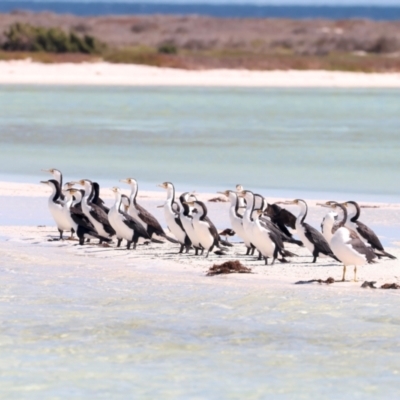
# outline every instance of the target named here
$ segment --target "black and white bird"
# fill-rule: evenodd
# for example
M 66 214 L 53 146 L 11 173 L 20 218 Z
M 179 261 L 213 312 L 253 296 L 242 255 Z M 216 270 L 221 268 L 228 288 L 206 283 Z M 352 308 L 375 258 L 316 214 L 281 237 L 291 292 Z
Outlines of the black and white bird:
M 284 249 L 284 245 L 280 234 L 270 229 L 261 219 L 263 215 L 264 211 L 260 209 L 256 211 L 257 216 L 254 220 L 252 232 L 252 242 L 259 252 L 261 253 L 265 260 L 265 265 L 269 264 L 268 263 L 268 258 L 272 258 L 272 261 L 271 265 L 273 265 L 280 254 L 283 257 L 279 260 L 282 262 L 289 262 L 284 258 L 287 256 L 295 256 L 295 254 L 288 251 Z
M 192 246 L 195 250 L 195 255 L 199 255 L 199 250 L 203 255 L 204 249 L 200 243 L 200 239 L 197 232 L 194 227 L 193 222 L 193 207 L 189 205 L 189 201 L 194 201 L 197 199 L 188 192 L 184 192 L 179 198 L 180 204 L 181 202 L 180 209 L 180 220 L 184 229 L 190 240 L 192 244 Z
M 131 244 L 133 243 L 133 249 L 136 249 L 136 246 L 139 239 L 141 237 L 145 239 L 150 239 L 149 235 L 143 226 L 132 217 L 128 214 L 121 210 L 122 196 L 119 188 L 115 187 L 111 189 L 115 195 L 115 202 L 109 211 L 108 215 L 108 219 L 112 227 L 116 233 L 116 236 L 118 240 L 118 248 L 124 238 L 127 242 L 127 249 L 130 249 Z
M 137 202 L 138 184 L 136 180 L 132 178 L 122 179 L 121 182 L 126 183 L 131 186 L 130 203 L 128 209 L 128 214 L 142 225 L 147 232 L 149 238 L 157 237 L 166 239 L 174 243 L 178 243 L 166 234 L 160 224 L 158 220 L 148 211 Z
M 348 201 L 342 204 L 347 208 L 348 216 L 346 223 L 346 227 L 356 232 L 363 241 L 374 250 L 375 254 L 379 257 L 387 257 L 391 259 L 396 259 L 396 257 L 385 251 L 383 246 L 381 242 L 378 237 L 373 230 L 359 220 L 360 215 L 361 211 L 360 207 L 358 203 L 354 201 Z
M 49 186 L 52 191 L 49 197 L 48 202 L 48 206 L 51 214 L 57 226 L 60 235 L 59 239 L 62 240 L 63 238 L 63 232 L 66 231 L 73 232 L 73 228 L 67 215 L 65 211 L 65 202 L 61 198 L 61 188 L 59 183 L 56 179 L 52 179 L 47 181 L 41 181 L 41 183 Z
M 254 252 L 254 247 L 251 243 L 250 239 L 245 230 L 243 226 L 243 210 L 241 210 L 241 204 L 243 204 L 245 209 L 246 205 L 244 198 L 245 197 L 239 196 L 238 192 L 230 190 L 226 190 L 218 193 L 225 195 L 230 201 L 229 213 L 229 217 L 233 230 L 239 238 L 243 240 L 243 242 L 246 247 L 246 255 L 248 255 L 252 252 Z M 242 189 L 241 185 L 237 185 L 237 190 Z
M 321 254 L 328 256 L 332 258 L 337 259 L 331 249 L 328 243 L 322 234 L 316 229 L 304 221 L 308 212 L 308 208 L 307 204 L 304 200 L 300 199 L 296 199 L 292 201 L 281 202 L 281 204 L 292 205 L 292 204 L 300 206 L 300 211 L 297 217 L 296 222 L 296 232 L 305 246 L 311 253 L 313 256 L 313 263 L 315 263 L 320 255 Z
M 91 198 L 93 198 L 93 188 L 92 181 L 87 179 L 83 179 L 78 182 L 83 188 L 84 186 L 85 194 L 81 202 L 83 212 L 95 228 L 98 234 L 103 237 L 111 238 L 117 234 L 111 225 L 108 219 L 108 215 L 102 208 L 95 204 L 90 201 Z
M 73 205 L 76 198 L 80 199 L 81 194 L 79 190 L 74 188 L 69 188 L 71 189 L 66 190 L 65 198 L 64 211 L 66 216 L 74 230 L 79 240 L 79 245 L 84 245 L 85 240 L 98 239 L 102 242 L 106 242 L 107 243 L 111 242 L 111 239 L 102 236 L 98 234 L 93 226 L 87 218 L 80 212 L 74 211 Z M 75 200 L 72 200 L 74 196 Z
M 179 213 L 180 207 L 175 201 L 175 189 L 174 185 L 170 182 L 165 182 L 157 186 L 167 190 L 167 198 L 164 204 L 164 213 L 167 225 L 169 229 L 181 245 L 179 253 L 182 253 L 185 248 L 187 254 L 192 245 L 191 241 L 184 228 L 180 219 L 180 215 Z
M 343 213 L 343 219 L 339 222 L 339 227 L 334 234 L 330 242 L 331 248 L 336 257 L 344 264 L 343 271 L 342 281 L 345 281 L 346 267 L 350 266 L 354 266 L 354 281 L 356 281 L 357 267 L 370 263 L 375 263 L 376 255 L 371 247 L 366 246 L 355 231 L 346 227 L 347 217 L 347 210 L 342 204 L 334 202 L 329 202 L 325 204 L 332 208 L 341 209 Z
M 187 202 L 188 205 L 194 208 L 193 213 L 193 226 L 201 246 L 206 252 L 207 250 L 206 258 L 208 257 L 210 252 L 216 247 L 220 247 L 219 243 L 220 239 L 218 232 L 215 226 L 212 222 L 207 215 L 208 211 L 206 205 L 200 201 L 196 200 Z
M 329 244 L 334 234 L 338 228 L 339 226 L 338 215 L 339 214 L 331 209 L 324 217 L 321 223 L 321 231 L 324 237 L 328 243 Z M 331 208 L 326 204 L 330 204 L 331 202 L 330 201 L 325 203 L 316 203 L 317 206 L 327 207 Z

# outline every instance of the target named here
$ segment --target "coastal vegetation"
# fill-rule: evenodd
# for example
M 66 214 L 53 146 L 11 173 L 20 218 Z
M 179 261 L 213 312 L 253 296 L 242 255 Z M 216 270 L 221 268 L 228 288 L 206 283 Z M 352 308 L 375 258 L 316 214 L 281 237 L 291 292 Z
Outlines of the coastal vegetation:
M 226 18 L 222 19 L 203 16 L 129 16 L 81 17 L 48 13 L 15 12 L 10 14 L 0 14 L 0 48 L 0 59 L 20 59 L 28 57 L 36 61 L 47 62 L 74 62 L 104 60 L 115 63 L 130 63 L 191 69 L 226 68 L 241 68 L 262 70 L 283 69 L 316 69 L 373 72 L 400 71 L 400 21 L 393 21 L 345 20 L 341 21 L 327 20 L 243 19 Z
M 4 33 L 4 37 L 2 45 L 3 50 L 10 51 L 44 52 L 55 53 L 73 53 L 96 54 L 101 52 L 104 47 L 103 44 L 92 36 L 88 35 L 81 36 L 76 33 L 72 32 L 67 33 L 58 27 L 53 27 L 49 28 L 37 26 L 33 26 L 29 24 L 16 22 L 9 27 Z

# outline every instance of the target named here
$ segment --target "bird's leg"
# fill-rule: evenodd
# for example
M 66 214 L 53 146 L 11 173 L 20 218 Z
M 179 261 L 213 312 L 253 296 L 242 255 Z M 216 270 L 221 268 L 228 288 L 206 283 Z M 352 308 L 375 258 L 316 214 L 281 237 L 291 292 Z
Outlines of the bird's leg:
M 201 256 L 202 255 L 204 254 L 204 248 L 202 248 Z
M 199 256 L 198 255 L 199 248 L 197 246 L 195 249 L 195 256 Z
M 186 253 L 189 253 L 190 250 L 190 246 L 186 246 Z
M 316 263 L 318 255 L 319 255 L 319 253 L 314 251 L 313 254 L 313 258 L 314 256 L 312 263 Z
M 346 281 L 345 280 L 346 269 L 346 265 L 344 265 L 343 269 L 343 273 L 342 282 Z
M 249 255 L 250 253 L 251 248 L 249 247 L 247 247 L 246 255 Z
M 59 240 L 63 240 L 63 230 L 58 229 L 58 230 L 60 234 L 60 236 Z
M 181 254 L 183 252 L 184 246 L 182 243 L 178 254 Z
M 255 251 L 255 247 L 252 247 L 251 252 L 252 257 L 253 256 Z
M 73 239 L 73 234 L 74 236 L 75 231 L 72 227 L 70 233 L 71 233 L 70 238 L 71 239 Z
M 209 254 L 210 251 L 207 251 L 207 253 L 205 257 L 206 258 L 208 258 Z M 204 250 L 203 249 L 203 251 L 204 251 Z
M 123 239 L 118 239 L 117 242 L 117 247 L 120 247 L 122 240 Z
M 262 260 L 262 256 L 261 252 L 258 252 L 258 260 Z
M 131 241 L 127 241 L 127 250 L 129 250 L 131 246 L 132 241 L 131 243 Z
M 137 241 L 134 241 L 133 244 L 133 250 L 136 250 L 137 245 Z
M 354 266 L 354 282 L 357 282 L 357 276 L 356 278 L 357 272 L 357 266 Z
M 265 261 L 265 265 L 268 265 L 268 257 L 264 257 Z
M 81 236 L 79 239 L 79 245 L 84 245 L 84 236 Z

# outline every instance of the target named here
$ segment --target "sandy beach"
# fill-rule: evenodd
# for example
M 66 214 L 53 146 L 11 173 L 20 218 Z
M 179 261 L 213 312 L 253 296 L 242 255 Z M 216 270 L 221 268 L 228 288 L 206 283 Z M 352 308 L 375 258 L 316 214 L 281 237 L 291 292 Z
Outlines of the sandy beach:
M 341 271 L 340 263 L 321 257 L 316 265 L 311 264 L 312 258 L 306 249 L 290 245 L 289 249 L 299 255 L 286 264 L 279 263 L 271 267 L 265 267 L 263 263 L 252 258 L 243 256 L 245 249 L 243 244 L 237 243 L 231 248 L 226 256 L 213 255 L 208 259 L 186 255 L 177 255 L 177 246 L 169 243 L 142 246 L 136 251 L 126 251 L 112 247 L 106 249 L 95 246 L 77 246 L 75 241 L 49 242 L 51 238 L 57 237 L 57 232 L 47 209 L 47 197 L 50 190 L 43 185 L 22 183 L 0 182 L 0 197 L 3 203 L 10 206 L 14 199 L 24 202 L 28 196 L 37 198 L 37 204 L 41 204 L 40 208 L 36 206 L 37 226 L 10 226 L 11 221 L 0 228 L 0 236 L 7 238 L 8 244 L 3 243 L 5 252 L 10 243 L 19 243 L 20 250 L 25 249 L 30 253 L 37 247 L 49 248 L 65 261 L 74 263 L 75 257 L 82 256 L 93 258 L 93 262 L 107 258 L 112 258 L 116 253 L 119 260 L 127 262 L 137 259 L 143 262 L 157 260 L 166 267 L 193 275 L 193 279 L 204 274 L 212 264 L 237 259 L 242 260 L 246 266 L 254 267 L 257 275 L 234 277 L 234 279 L 256 282 L 267 278 L 282 284 L 292 284 L 295 280 L 325 279 L 329 276 L 339 279 Z M 389 227 L 400 227 L 400 204 L 369 203 L 361 203 L 371 208 L 363 210 L 363 221 L 372 226 L 376 224 Z M 379 283 L 400 279 L 399 261 L 383 259 L 376 265 L 371 265 L 360 268 L 360 280 L 373 280 Z M 196 193 L 197 197 L 208 205 L 210 216 L 220 231 L 231 226 L 228 216 L 229 202 L 208 202 L 212 198 L 225 196 L 210 193 Z M 138 196 L 138 201 L 152 212 L 166 229 L 163 211 L 159 206 L 165 202 L 165 193 L 162 189 L 153 191 L 142 191 Z M 317 227 L 327 211 L 315 204 L 329 199 L 308 201 L 309 211 L 308 221 Z M 102 188 L 102 196 L 111 207 L 114 197 L 110 188 Z M 388 251 L 400 256 L 400 248 L 396 247 L 397 241 Z M 348 286 L 358 291 L 360 284 L 351 282 Z M 287 199 L 281 198 L 269 198 L 270 203 Z M 289 209 L 296 214 L 297 208 L 293 207 Z M 124 191 L 129 196 L 129 189 Z M 7 252 L 13 252 L 10 248 Z
M 227 69 L 205 70 L 185 70 L 135 65 L 114 64 L 102 62 L 86 63 L 42 64 L 26 60 L 22 61 L 0 61 L 0 84 L 72 85 L 90 85 L 161 86 L 204 86 L 227 87 L 293 87 L 392 88 L 400 88 L 400 73 L 359 73 L 315 70 L 299 71 L 295 70 L 283 71 L 256 71 Z

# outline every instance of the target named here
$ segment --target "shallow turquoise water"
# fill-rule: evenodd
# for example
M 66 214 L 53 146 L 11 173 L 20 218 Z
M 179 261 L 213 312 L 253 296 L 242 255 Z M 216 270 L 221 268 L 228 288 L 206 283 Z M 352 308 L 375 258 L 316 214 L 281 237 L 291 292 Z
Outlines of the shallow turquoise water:
M 231 186 L 239 182 L 249 187 L 298 192 L 323 191 L 395 196 L 400 194 L 398 179 L 400 140 L 400 91 L 383 89 L 252 89 L 216 88 L 152 88 L 0 86 L 0 141 L 2 148 L 0 167 L 2 174 L 10 176 L 23 175 L 39 176 L 41 168 L 57 167 L 69 176 L 113 180 L 128 176 L 132 176 L 143 182 L 159 183 L 166 180 L 195 188 Z

